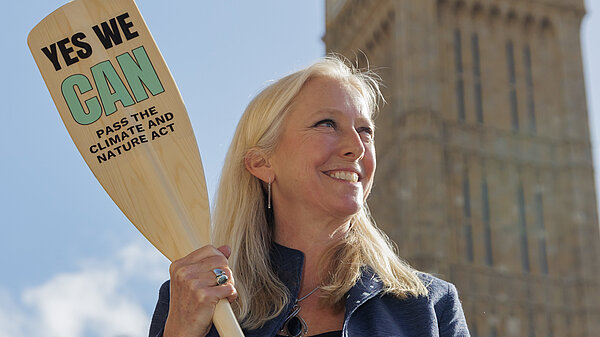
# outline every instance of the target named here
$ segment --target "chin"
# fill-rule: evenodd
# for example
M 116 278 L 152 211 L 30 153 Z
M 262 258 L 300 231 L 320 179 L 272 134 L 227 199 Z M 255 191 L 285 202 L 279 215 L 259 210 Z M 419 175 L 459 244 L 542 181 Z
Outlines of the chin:
M 340 215 L 341 217 L 346 218 L 351 217 L 358 213 L 361 209 L 363 205 L 363 204 L 362 200 L 361 202 L 356 202 L 346 203 L 342 205 L 338 205 L 332 213 L 336 213 Z

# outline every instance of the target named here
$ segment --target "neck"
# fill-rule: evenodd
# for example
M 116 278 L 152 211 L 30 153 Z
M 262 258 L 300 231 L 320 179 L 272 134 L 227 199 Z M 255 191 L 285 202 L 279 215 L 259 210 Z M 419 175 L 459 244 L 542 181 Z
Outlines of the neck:
M 339 242 L 346 234 L 349 229 L 350 221 L 326 221 L 314 219 L 310 220 L 304 219 L 298 219 L 286 216 L 285 218 L 278 217 L 276 211 L 275 216 L 275 242 L 284 246 L 302 251 L 305 258 L 302 274 L 300 297 L 323 283 L 322 275 L 328 275 L 321 270 L 326 267 L 329 261 L 322 261 L 322 257 L 328 249 Z M 323 265 L 319 264 L 321 261 Z

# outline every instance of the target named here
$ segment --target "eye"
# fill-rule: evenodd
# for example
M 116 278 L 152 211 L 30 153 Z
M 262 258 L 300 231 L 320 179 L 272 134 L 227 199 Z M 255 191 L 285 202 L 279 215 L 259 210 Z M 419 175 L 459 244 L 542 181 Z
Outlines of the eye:
M 374 130 L 372 127 L 368 126 L 364 127 L 361 127 L 357 128 L 357 132 L 363 137 L 364 137 L 369 140 L 372 140 L 374 136 Z
M 330 119 L 325 119 L 318 122 L 313 126 L 315 127 L 319 127 L 321 126 L 334 128 L 335 130 L 336 126 L 336 122 Z

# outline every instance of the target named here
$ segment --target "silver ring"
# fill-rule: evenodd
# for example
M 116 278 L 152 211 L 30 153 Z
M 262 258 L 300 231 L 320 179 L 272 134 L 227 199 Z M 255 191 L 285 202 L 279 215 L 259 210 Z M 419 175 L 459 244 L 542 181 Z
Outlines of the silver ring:
M 215 274 L 217 285 L 221 285 L 225 284 L 228 280 L 228 277 L 222 269 L 217 268 L 212 270 L 212 272 Z

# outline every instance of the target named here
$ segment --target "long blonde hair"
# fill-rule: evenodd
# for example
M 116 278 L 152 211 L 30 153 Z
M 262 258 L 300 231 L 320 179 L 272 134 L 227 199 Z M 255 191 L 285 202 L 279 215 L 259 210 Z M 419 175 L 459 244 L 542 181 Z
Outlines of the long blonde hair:
M 228 244 L 233 252 L 229 259 L 229 264 L 234 274 L 238 298 L 234 305 L 234 310 L 244 328 L 255 329 L 279 315 L 289 302 L 290 295 L 288 290 L 272 271 L 269 252 L 272 245 L 273 226 L 266 208 L 265 193 L 262 182 L 245 168 L 244 161 L 249 151 L 257 149 L 270 154 L 275 148 L 282 129 L 283 122 L 293 100 L 308 80 L 318 77 L 332 78 L 352 85 L 373 116 L 378 109 L 378 102 L 383 99 L 379 87 L 379 77 L 369 70 L 360 70 L 336 56 L 327 56 L 308 67 L 285 77 L 271 84 L 254 98 L 247 107 L 238 125 L 226 158 L 221 176 L 214 212 L 213 242 L 218 245 Z M 322 288 L 322 301 L 331 306 L 341 307 L 346 294 L 361 276 L 361 268 L 367 266 L 372 268 L 384 285 L 384 291 L 399 297 L 427 295 L 427 290 L 413 269 L 396 255 L 393 245 L 387 236 L 377 228 L 365 205 L 352 219 L 350 229 L 341 241 L 326 252 L 324 261 L 336 261 L 323 267 L 330 272 Z

